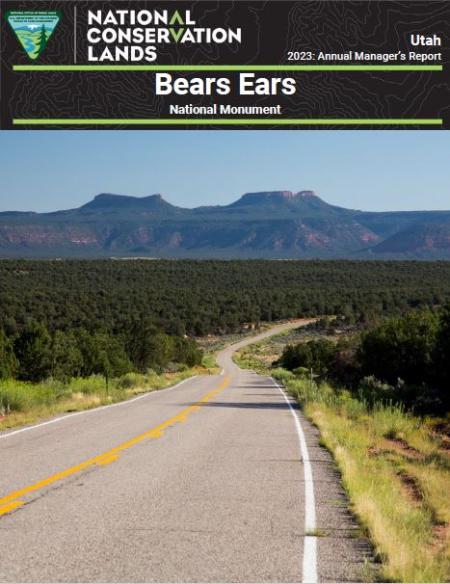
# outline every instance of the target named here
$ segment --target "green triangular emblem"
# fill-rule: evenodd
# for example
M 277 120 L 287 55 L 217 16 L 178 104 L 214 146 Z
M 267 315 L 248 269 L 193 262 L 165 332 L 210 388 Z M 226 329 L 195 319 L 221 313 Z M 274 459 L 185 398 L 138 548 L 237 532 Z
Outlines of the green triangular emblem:
M 174 41 L 178 43 L 183 34 L 185 29 L 183 28 L 178 29 L 178 31 L 172 28 L 169 28 L 169 31 L 174 40 Z
M 178 25 L 183 25 L 184 23 L 184 21 L 180 14 L 178 10 L 176 10 L 173 14 L 169 22 L 169 25 L 180 24 Z
M 6 18 L 22 46 L 31 60 L 35 60 L 41 55 L 60 20 L 60 13 L 56 11 L 10 11 L 6 13 Z

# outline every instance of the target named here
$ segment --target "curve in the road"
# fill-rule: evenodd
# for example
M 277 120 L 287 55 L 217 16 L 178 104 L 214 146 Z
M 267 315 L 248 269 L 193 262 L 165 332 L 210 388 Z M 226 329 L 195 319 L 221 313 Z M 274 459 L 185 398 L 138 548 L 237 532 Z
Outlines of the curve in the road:
M 60 582 L 65 581 L 106 582 L 183 581 L 188 582 L 287 581 L 357 581 L 367 555 L 357 538 L 345 535 L 355 528 L 346 511 L 346 501 L 330 455 L 319 446 L 317 430 L 303 418 L 293 401 L 273 379 L 240 369 L 233 361 L 233 353 L 246 345 L 308 322 L 299 321 L 281 325 L 221 350 L 217 358 L 223 374 L 188 379 L 174 387 L 150 393 L 128 401 L 62 417 L 0 435 L 0 495 L 0 549 L 0 581 Z M 316 538 L 316 526 L 326 526 L 330 537 Z M 174 430 L 188 418 L 182 433 Z

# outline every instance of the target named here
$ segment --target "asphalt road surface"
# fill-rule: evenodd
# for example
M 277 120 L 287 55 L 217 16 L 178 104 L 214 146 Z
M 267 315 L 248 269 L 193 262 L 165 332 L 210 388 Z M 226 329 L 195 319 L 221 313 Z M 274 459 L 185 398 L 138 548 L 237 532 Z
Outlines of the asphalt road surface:
M 369 551 L 350 515 L 337 472 L 328 453 L 319 446 L 317 430 L 307 421 L 271 378 L 240 369 L 232 362 L 233 351 L 256 338 L 223 349 L 218 358 L 223 371 L 221 375 L 196 377 L 170 389 L 150 393 L 120 404 L 71 415 L 25 429 L 0 434 L 0 582 L 273 582 L 366 581 Z M 273 334 L 274 329 L 257 337 Z

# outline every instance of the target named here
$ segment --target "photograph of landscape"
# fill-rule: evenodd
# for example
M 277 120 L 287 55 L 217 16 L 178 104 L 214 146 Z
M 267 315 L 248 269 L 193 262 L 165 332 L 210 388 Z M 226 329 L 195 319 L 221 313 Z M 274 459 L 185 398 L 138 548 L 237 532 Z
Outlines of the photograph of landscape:
M 115 131 L 1 132 L 0 138 L 0 582 L 450 582 L 450 177 L 448 131 L 324 131 Z

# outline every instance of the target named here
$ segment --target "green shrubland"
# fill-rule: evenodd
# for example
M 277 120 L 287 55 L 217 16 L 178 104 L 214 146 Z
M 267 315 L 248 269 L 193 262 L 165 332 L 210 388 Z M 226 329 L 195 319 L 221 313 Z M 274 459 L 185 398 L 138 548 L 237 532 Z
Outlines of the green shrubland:
M 52 334 L 55 330 L 68 331 L 82 327 L 92 333 L 101 326 L 108 332 L 120 332 L 128 322 L 150 319 L 155 327 L 167 334 L 197 336 L 240 332 L 244 324 L 277 321 L 288 318 L 329 315 L 342 315 L 356 322 L 366 323 L 387 314 L 400 315 L 413 308 L 441 305 L 450 300 L 450 262 L 350 261 L 275 261 L 253 260 L 244 261 L 192 260 L 72 260 L 56 261 L 0 260 L 0 326 L 9 336 L 21 330 L 30 317 L 43 324 Z
M 405 315 L 388 318 L 349 339 L 345 338 L 335 342 L 325 338 L 294 344 L 287 344 L 278 361 L 279 365 L 291 371 L 302 368 L 318 376 L 320 380 L 330 380 L 339 385 L 349 387 L 368 403 L 391 402 L 404 405 L 404 407 L 417 413 L 432 413 L 436 414 L 450 410 L 450 326 L 450 304 L 438 310 L 424 309 L 410 312 Z
M 15 334 L 8 336 L 0 329 L 0 428 L 9 427 L 60 412 L 82 409 L 125 399 L 137 391 L 156 389 L 191 375 L 197 370 L 206 370 L 202 363 L 205 356 L 192 339 L 164 333 L 148 321 L 132 322 L 122 327 L 121 331 L 116 333 L 102 329 L 90 331 L 84 328 L 67 331 L 58 330 L 50 332 L 44 324 L 31 320 Z M 211 357 L 207 356 L 208 366 L 213 367 Z

